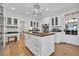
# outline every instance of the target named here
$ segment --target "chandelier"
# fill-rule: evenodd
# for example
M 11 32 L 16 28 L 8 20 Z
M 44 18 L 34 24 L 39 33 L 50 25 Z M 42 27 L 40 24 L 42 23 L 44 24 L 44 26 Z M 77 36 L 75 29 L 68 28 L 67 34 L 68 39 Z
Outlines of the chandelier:
M 41 14 L 40 9 L 40 7 L 37 3 L 34 5 L 34 9 L 33 13 L 36 17 L 37 16 Z

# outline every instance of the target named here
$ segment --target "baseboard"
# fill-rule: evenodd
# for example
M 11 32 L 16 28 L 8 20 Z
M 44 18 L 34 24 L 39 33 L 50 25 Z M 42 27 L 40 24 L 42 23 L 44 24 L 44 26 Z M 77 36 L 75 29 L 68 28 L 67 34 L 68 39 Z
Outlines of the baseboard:
M 77 46 L 79 47 L 79 45 L 74 44 L 66 42 L 61 42 L 59 43 L 55 43 L 58 44 L 67 44 Z

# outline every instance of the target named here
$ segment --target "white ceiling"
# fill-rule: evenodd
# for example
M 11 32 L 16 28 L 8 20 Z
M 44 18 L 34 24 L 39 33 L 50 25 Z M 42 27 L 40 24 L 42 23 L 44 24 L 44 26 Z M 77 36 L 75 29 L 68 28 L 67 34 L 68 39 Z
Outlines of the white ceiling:
M 77 8 L 79 8 L 79 4 L 77 3 L 38 3 L 40 6 L 40 10 L 42 14 L 39 16 L 42 17 L 50 15 L 60 14 L 72 9 Z M 34 3 L 6 3 L 5 2 L 4 7 L 6 10 L 6 11 L 10 11 L 13 12 L 12 8 L 11 10 L 12 7 L 15 8 L 14 13 L 21 14 L 21 15 L 31 17 L 32 15 L 33 7 Z M 47 7 L 49 9 L 50 10 L 46 11 Z M 25 14 L 26 13 L 28 14 Z

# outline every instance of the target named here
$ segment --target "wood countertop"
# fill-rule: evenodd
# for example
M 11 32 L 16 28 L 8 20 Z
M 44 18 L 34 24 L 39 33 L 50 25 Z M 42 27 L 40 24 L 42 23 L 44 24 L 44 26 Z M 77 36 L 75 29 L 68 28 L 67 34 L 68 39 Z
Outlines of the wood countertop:
M 43 32 L 39 33 L 39 32 L 36 33 L 24 32 L 25 33 L 37 36 L 42 37 L 51 35 L 55 35 L 55 33 L 53 33 Z

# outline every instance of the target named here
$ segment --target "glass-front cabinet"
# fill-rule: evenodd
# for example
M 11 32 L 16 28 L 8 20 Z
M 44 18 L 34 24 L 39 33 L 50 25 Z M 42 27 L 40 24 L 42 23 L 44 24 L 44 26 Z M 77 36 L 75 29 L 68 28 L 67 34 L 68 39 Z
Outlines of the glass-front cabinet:
M 70 18 L 72 19 L 68 19 L 65 21 L 65 25 L 66 33 L 65 31 L 66 34 L 77 35 L 78 33 L 77 34 L 78 30 L 77 31 L 78 27 L 78 18 Z
M 12 25 L 12 18 L 8 17 L 7 18 L 7 25 Z
M 10 26 L 11 25 L 18 25 L 18 19 L 16 18 L 7 17 L 7 19 L 6 23 L 7 21 L 6 25 Z
M 18 21 L 15 17 L 14 19 L 14 25 L 17 25 L 18 23 Z

